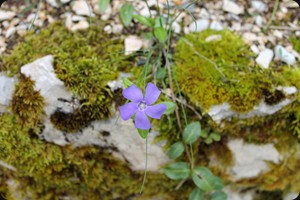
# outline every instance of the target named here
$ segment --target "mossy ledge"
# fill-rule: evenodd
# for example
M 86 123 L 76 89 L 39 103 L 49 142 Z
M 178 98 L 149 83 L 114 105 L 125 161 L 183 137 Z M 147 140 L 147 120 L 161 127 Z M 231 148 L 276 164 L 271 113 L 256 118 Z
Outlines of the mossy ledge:
M 179 190 L 175 190 L 177 183 L 158 173 L 148 173 L 146 185 L 142 195 L 138 194 L 142 183 L 143 172 L 133 171 L 128 167 L 128 163 L 115 159 L 109 150 L 93 146 L 85 146 L 78 148 L 67 146 L 61 147 L 42 140 L 38 137 L 44 128 L 42 124 L 44 116 L 43 110 L 44 101 L 39 92 L 34 90 L 34 82 L 20 74 L 20 67 L 46 55 L 54 55 L 54 66 L 57 77 L 64 82 L 67 89 L 80 99 L 80 107 L 72 113 L 67 114 L 57 111 L 50 118 L 55 127 L 66 132 L 74 132 L 87 126 L 90 121 L 110 117 L 114 95 L 107 86 L 107 81 L 118 78 L 118 72 L 132 66 L 132 60 L 123 54 L 123 40 L 103 33 L 103 23 L 96 22 L 91 30 L 76 32 L 71 32 L 65 29 L 61 23 L 55 23 L 37 33 L 32 31 L 27 35 L 10 51 L 1 57 L 2 62 L 1 71 L 5 71 L 7 74 L 16 76 L 19 80 L 15 90 L 11 106 L 12 114 L 4 113 L 0 114 L 0 160 L 16 168 L 16 172 L 1 166 L 0 171 L 0 192 L 10 200 L 18 200 L 22 197 L 31 199 L 48 200 L 59 199 L 63 197 L 70 197 L 78 199 L 101 199 L 105 200 L 138 198 L 139 199 L 147 199 L 151 197 L 161 197 L 171 200 L 177 198 L 186 199 L 190 188 L 187 184 Z M 12 179 L 17 188 L 6 183 Z

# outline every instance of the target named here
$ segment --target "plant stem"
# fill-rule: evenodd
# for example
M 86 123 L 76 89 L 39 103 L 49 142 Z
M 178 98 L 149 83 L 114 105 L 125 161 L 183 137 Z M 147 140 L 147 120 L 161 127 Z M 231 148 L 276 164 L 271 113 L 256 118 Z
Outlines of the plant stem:
M 175 98 L 174 92 L 172 80 L 172 74 L 170 64 L 168 57 L 167 53 L 166 55 L 166 51 L 163 47 L 162 51 L 165 58 L 165 67 L 167 68 L 168 72 L 169 84 L 171 91 L 171 96 L 174 103 L 176 100 L 176 96 Z M 177 121 L 180 131 L 182 134 L 183 136 L 183 132 L 182 125 L 180 119 L 178 108 L 178 106 L 176 106 L 175 111 Z M 190 154 L 189 149 L 187 145 L 188 144 L 183 144 L 185 145 L 185 149 L 186 155 L 188 159 L 190 164 L 192 165 L 193 161 Z
M 279 0 L 276 0 L 275 3 L 272 14 L 266 26 L 265 31 L 267 31 L 273 20 L 275 16 L 276 12 L 278 9 L 279 4 Z

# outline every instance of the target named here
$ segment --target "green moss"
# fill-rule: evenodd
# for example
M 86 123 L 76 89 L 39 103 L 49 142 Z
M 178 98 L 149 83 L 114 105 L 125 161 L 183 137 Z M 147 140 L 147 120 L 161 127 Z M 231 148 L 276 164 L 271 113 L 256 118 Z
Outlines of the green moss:
M 216 31 L 208 30 L 203 32 L 194 34 L 190 34 L 180 39 L 176 47 L 175 62 L 175 71 L 182 91 L 193 103 L 202 107 L 206 111 L 213 105 L 221 104 L 225 102 L 229 102 L 233 110 L 241 112 L 246 112 L 252 109 L 254 105 L 258 104 L 263 95 L 263 88 L 268 88 L 270 85 L 270 80 L 265 80 L 266 72 L 253 64 L 253 55 L 250 51 L 248 46 L 244 44 L 241 38 L 228 31 Z M 222 35 L 222 40 L 206 42 L 206 37 L 217 34 Z M 271 87 L 269 93 L 274 93 Z
M 12 110 L 18 117 L 19 124 L 22 124 L 22 126 L 31 127 L 37 127 L 41 120 L 43 112 L 44 104 L 44 100 L 42 96 L 41 96 L 39 92 L 34 90 L 34 82 L 27 78 L 23 77 L 25 76 L 21 76 L 19 82 L 16 86 L 16 88 L 14 92 L 12 104 Z
M 68 114 L 62 113 L 58 111 L 51 116 L 51 120 L 56 128 L 68 132 L 75 132 L 84 127 L 92 120 L 107 118 L 109 116 L 112 103 L 112 95 L 110 90 L 107 86 L 107 81 L 118 78 L 118 71 L 132 65 L 131 62 L 122 52 L 124 47 L 122 39 L 112 38 L 103 32 L 103 25 L 96 22 L 92 30 L 77 32 L 70 32 L 60 23 L 52 24 L 49 28 L 41 30 L 38 34 L 32 32 L 25 36 L 22 42 L 15 46 L 12 51 L 2 56 L 3 67 L 2 70 L 8 71 L 11 75 L 19 73 L 20 67 L 39 58 L 50 54 L 54 55 L 54 67 L 58 78 L 62 80 L 67 88 L 76 96 L 80 98 L 80 107 L 74 113 Z M 21 101 L 14 99 L 14 111 L 19 114 L 21 113 L 20 109 L 23 107 L 22 102 L 32 102 L 29 95 L 18 90 L 18 97 Z M 32 87 L 30 85 L 21 87 Z
M 298 52 L 300 52 L 300 42 L 299 38 L 295 37 L 291 37 L 290 40 L 290 41 L 293 45 L 293 49 L 297 51 Z
M 107 150 L 91 147 L 72 148 L 71 146 L 63 147 L 46 143 L 37 138 L 31 136 L 29 128 L 20 126 L 16 122 L 18 121 L 17 117 L 8 114 L 0 115 L 0 140 L 1 144 L 0 151 L 0 159 L 5 162 L 17 168 L 17 172 L 11 172 L 5 169 L 6 178 L 1 176 L 1 183 L 5 183 L 7 179 L 14 179 L 18 185 L 18 193 L 25 195 L 30 194 L 31 199 L 59 199 L 59 197 L 64 195 L 75 196 L 79 199 L 101 199 L 105 200 L 118 199 L 128 199 L 138 195 L 142 180 L 143 174 L 138 172 L 131 171 L 126 164 L 112 157 Z M 144 191 L 144 195 L 141 196 L 141 199 L 155 196 L 166 195 L 166 199 L 173 199 L 177 195 L 186 198 L 186 185 L 178 191 L 173 191 L 177 183 L 170 180 L 161 174 L 149 173 Z

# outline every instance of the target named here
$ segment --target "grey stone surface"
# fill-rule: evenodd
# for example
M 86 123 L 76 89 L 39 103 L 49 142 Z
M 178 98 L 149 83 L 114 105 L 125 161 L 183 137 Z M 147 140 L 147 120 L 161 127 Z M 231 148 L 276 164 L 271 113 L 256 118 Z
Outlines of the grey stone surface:
M 13 94 L 15 87 L 16 79 L 14 78 L 8 77 L 1 73 L 0 74 L 0 113 L 6 111 L 6 107 L 10 105 L 13 95 Z
M 247 143 L 240 139 L 233 139 L 228 142 L 228 146 L 233 156 L 235 162 L 233 166 L 228 169 L 229 172 L 234 180 L 239 180 L 245 178 L 253 178 L 258 176 L 262 173 L 267 172 L 269 169 L 267 162 L 278 164 L 282 159 L 282 157 L 274 146 L 275 145 L 270 143 L 261 145 Z
M 34 89 L 40 92 L 44 99 L 46 103 L 44 110 L 49 117 L 54 111 L 58 109 L 63 110 L 70 110 L 70 105 L 61 103 L 61 100 L 72 101 L 72 94 L 66 90 L 64 84 L 61 80 L 57 78 L 56 74 L 54 73 L 53 62 L 53 56 L 49 55 L 21 67 L 21 73 L 28 77 L 35 82 Z

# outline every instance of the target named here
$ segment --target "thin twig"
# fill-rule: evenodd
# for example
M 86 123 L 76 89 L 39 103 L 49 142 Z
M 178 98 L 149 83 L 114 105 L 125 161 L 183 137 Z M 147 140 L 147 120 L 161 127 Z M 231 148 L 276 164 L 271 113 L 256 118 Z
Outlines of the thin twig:
M 271 16 L 265 28 L 265 31 L 267 31 L 273 20 L 278 9 L 279 5 L 279 0 L 276 0 L 275 3 Z
M 292 28 L 294 27 L 280 26 L 270 26 L 269 29 L 274 29 L 283 30 L 296 31 L 300 31 L 300 28 L 299 27 L 295 28 L 297 27 Z
M 225 80 L 226 78 L 225 76 L 216 64 L 217 63 L 215 63 L 211 60 L 203 55 L 196 51 L 192 43 L 187 40 L 188 39 L 183 38 L 182 40 L 192 48 L 195 54 L 209 62 L 213 65 L 218 72 L 222 75 Z

